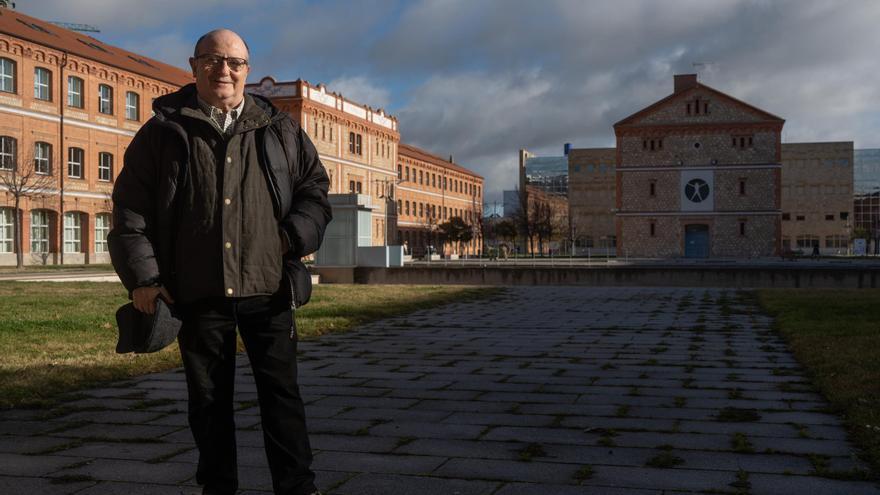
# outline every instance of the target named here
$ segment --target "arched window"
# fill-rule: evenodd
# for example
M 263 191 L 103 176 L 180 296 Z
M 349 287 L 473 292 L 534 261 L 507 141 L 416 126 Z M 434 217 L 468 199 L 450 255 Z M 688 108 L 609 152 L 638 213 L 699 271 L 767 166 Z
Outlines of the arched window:
M 84 108 L 83 99 L 83 80 L 74 76 L 68 76 L 68 106 L 76 108 Z
M 31 253 L 49 253 L 49 224 L 50 212 L 46 210 L 31 210 L 31 227 L 30 231 Z
M 107 242 L 107 238 L 110 228 L 110 219 L 111 217 L 109 213 L 100 213 L 95 216 L 95 253 L 103 253 L 108 252 Z
M 13 212 L 13 208 L 0 208 L 0 253 L 12 253 L 14 244 Z
M 98 156 L 98 180 L 103 181 L 111 181 L 113 176 L 113 157 L 112 153 L 102 152 Z
M 109 86 L 102 83 L 99 87 L 99 92 L 98 109 L 100 113 L 109 115 L 113 115 L 113 89 Z
M 64 215 L 64 253 L 78 253 L 82 252 L 82 220 L 80 212 L 66 212 Z
M 34 149 L 34 171 L 38 174 L 47 175 L 51 175 L 51 168 L 52 158 L 51 156 L 52 148 L 51 144 L 44 142 L 36 142 Z
M 52 81 L 51 73 L 48 69 L 41 67 L 35 67 L 34 72 L 34 98 L 37 99 L 51 102 L 52 96 L 51 79 Z
M 8 136 L 0 136 L 0 170 L 12 170 L 16 167 L 17 149 L 17 141 L 15 138 Z
M 16 93 L 16 64 L 13 60 L 6 58 L 0 58 L 0 91 L 11 93 Z
M 68 177 L 75 178 L 83 178 L 84 150 L 80 148 L 70 147 L 68 150 Z
M 138 121 L 140 120 L 139 116 L 140 112 L 139 95 L 135 92 L 128 91 L 130 92 L 126 92 L 125 111 L 125 117 L 127 120 Z

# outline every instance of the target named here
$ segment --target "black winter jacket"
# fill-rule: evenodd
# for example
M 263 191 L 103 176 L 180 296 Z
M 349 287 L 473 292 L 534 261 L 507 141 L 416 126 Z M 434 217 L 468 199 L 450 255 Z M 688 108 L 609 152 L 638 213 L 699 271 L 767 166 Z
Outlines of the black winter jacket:
M 177 191 L 190 186 L 188 141 L 180 110 L 195 98 L 195 84 L 190 84 L 173 93 L 156 99 L 153 105 L 155 115 L 136 134 L 125 153 L 124 166 L 116 181 L 113 192 L 113 226 L 108 236 L 108 244 L 112 262 L 122 282 L 130 293 L 136 288 L 159 282 L 169 289 L 175 287 L 174 257 L 177 210 Z M 266 111 L 267 121 L 258 123 L 256 139 L 261 152 L 260 163 L 270 186 L 275 216 L 282 232 L 288 238 L 290 249 L 283 259 L 286 278 L 291 282 L 292 303 L 297 306 L 307 303 L 311 293 L 311 277 L 299 258 L 314 252 L 320 247 L 327 223 L 331 220 L 331 210 L 327 197 L 329 180 L 315 148 L 303 130 L 285 113 L 280 111 L 266 99 L 257 95 L 252 95 L 256 104 Z

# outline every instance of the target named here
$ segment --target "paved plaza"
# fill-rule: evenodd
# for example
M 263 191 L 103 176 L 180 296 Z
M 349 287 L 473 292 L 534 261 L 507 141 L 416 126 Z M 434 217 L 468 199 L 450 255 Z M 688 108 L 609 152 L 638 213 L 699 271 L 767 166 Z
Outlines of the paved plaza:
M 827 404 L 807 384 L 802 371 L 771 328 L 772 320 L 758 313 L 749 295 L 735 290 L 539 287 L 512 288 L 490 300 L 458 303 L 369 324 L 354 331 L 301 343 L 301 388 L 306 401 L 319 486 L 336 495 L 533 495 L 722 493 L 727 494 L 880 494 L 878 484 L 852 480 L 865 467 L 856 457 L 838 417 L 827 413 Z M 196 453 L 186 422 L 186 394 L 183 374 L 179 369 L 79 393 L 51 412 L 16 410 L 0 413 L 0 494 L 199 494 L 194 484 Z M 241 492 L 263 495 L 271 490 L 254 387 L 246 361 L 241 359 L 236 392 Z

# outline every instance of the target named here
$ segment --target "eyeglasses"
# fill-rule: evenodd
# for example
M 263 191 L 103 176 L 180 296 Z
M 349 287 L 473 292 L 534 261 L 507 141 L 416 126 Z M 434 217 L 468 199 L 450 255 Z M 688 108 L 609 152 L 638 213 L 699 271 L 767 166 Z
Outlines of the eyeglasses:
M 193 58 L 200 61 L 202 65 L 205 69 L 210 70 L 216 67 L 221 67 L 224 61 L 232 72 L 238 72 L 244 69 L 248 65 L 248 61 L 246 59 L 234 57 L 224 57 L 212 54 L 204 54 Z

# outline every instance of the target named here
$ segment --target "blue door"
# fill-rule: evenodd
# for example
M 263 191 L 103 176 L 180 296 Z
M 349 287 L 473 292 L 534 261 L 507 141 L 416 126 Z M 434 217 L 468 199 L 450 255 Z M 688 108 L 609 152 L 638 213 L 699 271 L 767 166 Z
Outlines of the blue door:
M 708 258 L 709 254 L 709 232 L 708 225 L 698 224 L 685 226 L 685 258 Z

